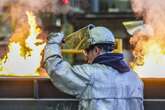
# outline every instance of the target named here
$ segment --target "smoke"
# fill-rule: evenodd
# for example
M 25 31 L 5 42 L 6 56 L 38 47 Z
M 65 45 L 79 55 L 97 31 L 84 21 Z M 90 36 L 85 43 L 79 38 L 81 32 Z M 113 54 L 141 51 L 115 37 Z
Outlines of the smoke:
M 163 75 L 165 71 L 164 67 L 165 49 L 165 41 L 164 43 L 165 37 L 165 4 L 164 0 L 131 0 L 132 6 L 132 8 L 136 16 L 143 19 L 144 23 L 144 29 L 142 29 L 134 34 L 132 38 L 131 36 L 130 43 L 133 48 L 134 61 L 132 62 L 131 62 L 133 67 L 137 73 L 141 74 L 144 73 L 152 75 L 158 75 L 158 73 L 162 73 L 162 75 Z
M 141 17 L 144 21 L 145 25 L 147 25 L 147 26 L 146 29 L 148 30 L 150 30 L 149 32 L 149 34 L 151 30 L 152 27 L 153 35 L 151 36 L 157 37 L 155 36 L 160 37 L 165 37 L 165 4 L 164 0 L 131 0 L 132 4 L 132 8 L 137 17 Z M 148 28 L 149 28 L 151 29 L 147 29 Z
M 28 28 L 29 28 L 27 21 L 27 17 L 26 13 L 27 11 L 32 12 L 35 14 L 37 14 L 41 12 L 48 12 L 56 14 L 60 14 L 61 13 L 66 14 L 69 10 L 70 12 L 71 7 L 68 5 L 62 5 L 60 1 L 58 0 L 0 0 L 0 14 L 2 14 L 8 17 L 4 17 L 9 20 L 10 20 L 10 23 L 12 31 L 14 31 L 14 33 L 10 39 L 10 41 L 20 41 L 20 39 L 26 39 L 23 37 L 27 36 L 28 32 Z M 40 19 L 36 17 L 37 23 L 38 24 L 42 27 L 42 23 Z
M 60 1 L 58 0 L 0 0 L 0 14 L 4 14 L 4 13 L 8 14 L 11 20 L 12 29 L 14 26 L 14 28 L 21 23 L 26 22 L 24 21 L 28 21 L 24 18 L 27 18 L 26 13 L 26 11 L 30 11 L 36 14 L 40 12 L 50 12 L 56 14 L 62 13 L 65 14 L 69 11 L 70 11 L 71 7 L 68 5 L 62 5 Z
M 145 53 L 144 49 L 145 44 L 146 44 L 151 41 L 155 41 L 155 43 L 159 44 L 165 52 L 165 41 L 164 43 L 165 37 L 165 4 L 164 0 L 131 0 L 132 6 L 132 8 L 136 16 L 142 18 L 144 22 L 144 29 L 139 31 L 139 32 L 134 33 L 134 34 L 130 41 L 131 44 L 134 48 L 133 53 L 136 59 L 136 56 L 138 61 L 139 57 L 141 59 L 139 60 L 143 59 L 144 53 Z M 140 57 L 138 56 L 142 56 Z M 147 39 L 149 40 L 146 40 Z
M 63 7 L 59 1 L 60 0 L 0 0 L 0 12 L 3 12 L 3 8 L 7 6 L 11 7 L 15 7 L 15 6 L 19 7 L 24 10 L 30 10 L 34 12 L 52 12 L 56 14 L 60 13 L 64 13 L 66 11 L 66 5 L 65 8 Z M 70 8 L 68 7 L 67 7 L 68 10 Z M 15 14 L 17 14 L 16 12 Z

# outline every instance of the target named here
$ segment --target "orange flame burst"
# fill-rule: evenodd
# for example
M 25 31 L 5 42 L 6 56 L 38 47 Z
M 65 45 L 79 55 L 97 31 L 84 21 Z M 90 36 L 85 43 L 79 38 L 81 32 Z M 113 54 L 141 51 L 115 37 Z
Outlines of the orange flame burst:
M 149 77 L 158 78 L 165 77 L 165 41 L 164 43 L 165 39 L 165 13 L 164 15 L 165 9 L 165 2 L 162 0 L 131 0 L 132 6 L 132 8 L 136 16 L 142 18 L 144 22 L 144 24 L 140 30 L 136 30 L 136 31 L 130 41 L 130 42 L 134 47 L 133 51 L 134 61 L 132 62 L 132 66 L 135 71 L 142 77 Z
M 164 38 L 160 37 L 153 37 L 141 36 L 142 39 L 135 41 L 136 38 L 131 39 L 131 43 L 135 43 L 136 47 L 134 48 L 133 52 L 135 59 L 135 60 L 132 64 L 133 68 L 140 76 L 141 77 L 165 77 L 165 47 Z M 137 37 L 139 37 L 138 35 Z
M 3 59 L 1 59 L 0 64 L 0 75 L 9 76 L 38 76 L 39 74 L 38 69 L 40 68 L 41 64 L 40 64 L 42 59 L 42 55 L 41 54 L 43 50 L 46 43 L 43 43 L 43 41 L 39 39 L 37 39 L 37 36 L 41 33 L 41 29 L 38 27 L 36 22 L 35 17 L 32 12 L 26 12 L 27 18 L 28 16 L 28 21 L 29 29 L 28 38 L 27 36 L 25 40 L 24 38 L 25 43 L 25 47 L 22 47 L 22 45 L 20 43 L 16 42 L 13 41 L 9 43 L 8 48 L 9 48 L 9 52 L 7 53 Z M 22 54 L 23 53 L 25 54 Z

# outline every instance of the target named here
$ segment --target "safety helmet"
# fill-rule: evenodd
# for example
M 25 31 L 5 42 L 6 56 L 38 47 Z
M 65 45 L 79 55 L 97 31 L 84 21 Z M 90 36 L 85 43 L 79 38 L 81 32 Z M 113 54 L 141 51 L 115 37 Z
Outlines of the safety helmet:
M 115 39 L 113 34 L 110 30 L 105 27 L 95 27 L 89 30 L 90 38 L 88 40 L 89 45 L 102 44 L 114 44 L 115 43 Z
M 92 51 L 94 47 L 97 46 L 103 46 L 103 45 L 107 47 L 109 51 L 112 51 L 114 49 L 115 43 L 115 39 L 113 34 L 110 30 L 105 27 L 91 27 L 93 28 L 89 28 L 89 37 L 87 43 L 88 41 L 88 45 L 86 49 L 85 47 L 85 51 L 88 53 L 91 49 Z

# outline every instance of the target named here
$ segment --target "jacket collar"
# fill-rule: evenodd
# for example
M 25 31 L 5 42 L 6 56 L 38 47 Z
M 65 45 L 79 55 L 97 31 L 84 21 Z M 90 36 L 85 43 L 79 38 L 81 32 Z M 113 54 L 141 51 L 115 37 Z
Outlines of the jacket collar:
M 128 65 L 127 65 L 123 59 L 124 59 L 123 54 L 115 53 L 104 53 L 104 54 L 97 56 L 92 63 L 104 64 L 105 65 L 110 66 L 115 69 L 120 73 L 124 73 L 130 71 L 130 69 Z

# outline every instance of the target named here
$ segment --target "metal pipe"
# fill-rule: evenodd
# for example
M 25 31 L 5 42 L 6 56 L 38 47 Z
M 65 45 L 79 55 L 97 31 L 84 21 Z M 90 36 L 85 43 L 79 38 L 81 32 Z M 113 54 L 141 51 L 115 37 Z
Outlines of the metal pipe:
M 67 54 L 83 54 L 83 50 L 70 49 L 62 49 L 62 53 Z

